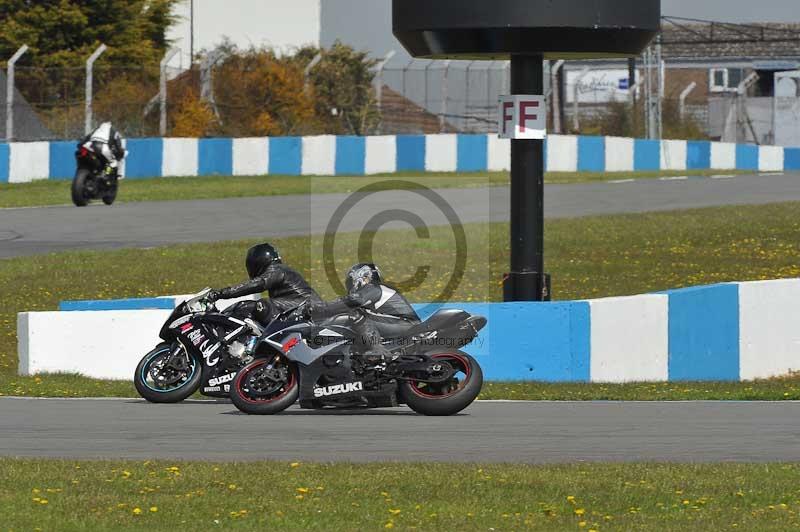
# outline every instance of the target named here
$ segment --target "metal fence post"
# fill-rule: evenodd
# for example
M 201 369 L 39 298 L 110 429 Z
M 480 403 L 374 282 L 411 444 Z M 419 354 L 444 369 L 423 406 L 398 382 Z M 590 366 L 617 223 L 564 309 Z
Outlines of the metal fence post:
M 14 123 L 13 119 L 14 113 L 13 107 L 14 103 L 15 79 L 15 64 L 20 57 L 28 50 L 28 46 L 23 44 L 8 61 L 7 68 L 6 106 L 6 141 L 11 142 L 14 137 Z
M 470 92 L 471 87 L 470 74 L 470 70 L 475 61 L 473 60 L 468 63 L 466 67 L 465 76 L 466 85 L 465 92 L 465 96 L 464 109 L 462 121 L 462 130 L 467 133 L 469 126 L 469 118 Z
M 685 115 L 685 102 L 690 93 L 697 87 L 697 83 L 693 81 L 682 91 L 679 97 L 679 115 L 682 121 Z
M 378 128 L 378 133 L 381 133 L 383 122 L 382 108 L 383 80 L 383 75 L 386 65 L 392 57 L 396 54 L 396 50 L 390 50 L 376 66 L 376 74 L 373 82 L 376 98 L 376 105 L 380 120 Z
M 312 59 L 309 63 L 304 70 L 304 81 L 305 85 L 304 86 L 305 90 L 307 90 L 309 86 L 309 79 L 310 73 L 313 69 L 323 58 L 321 53 L 317 53 Z
M 447 110 L 448 86 L 448 77 L 451 60 L 444 60 L 444 70 L 442 86 L 442 105 L 440 117 L 440 131 L 442 134 L 445 130 Z
M 553 116 L 553 125 L 554 133 L 561 134 L 562 130 L 561 117 L 560 108 L 561 110 L 560 97 L 560 93 L 558 81 L 558 73 L 565 63 L 565 60 L 558 60 L 553 66 L 550 73 L 551 77 L 551 91 L 552 97 L 550 98 Z
M 85 134 L 87 135 L 92 132 L 92 126 L 93 118 L 92 113 L 93 91 L 93 67 L 94 63 L 107 48 L 106 44 L 101 44 L 91 55 L 87 60 L 86 65 L 86 80 L 85 103 Z
M 167 124 L 167 63 L 179 52 L 179 48 L 172 47 L 168 50 L 160 63 L 159 99 L 160 109 L 159 135 L 163 137 L 166 136 Z
M 575 80 L 573 88 L 573 128 L 576 134 L 580 128 L 579 107 L 579 88 L 582 80 L 590 71 L 590 67 L 585 67 Z
M 430 60 L 427 64 L 424 69 L 424 103 L 425 111 L 429 113 L 429 92 L 428 87 L 429 81 L 428 77 L 429 69 L 435 64 L 435 60 Z

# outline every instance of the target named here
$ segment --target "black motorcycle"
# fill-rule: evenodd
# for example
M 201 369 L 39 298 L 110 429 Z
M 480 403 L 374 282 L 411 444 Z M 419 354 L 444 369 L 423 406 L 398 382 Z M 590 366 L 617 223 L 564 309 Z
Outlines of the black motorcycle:
M 254 352 L 255 359 L 240 369 L 232 383 L 229 397 L 241 411 L 250 414 L 273 414 L 283 411 L 299 399 L 300 408 L 315 409 L 330 407 L 363 408 L 392 407 L 405 404 L 418 413 L 437 416 L 452 415 L 464 409 L 476 399 L 481 389 L 483 379 L 481 367 L 473 357 L 459 349 L 469 344 L 486 324 L 486 319 L 460 310 L 439 310 L 427 320 L 404 331 L 402 337 L 384 339 L 384 345 L 391 354 L 375 357 L 355 347 L 356 333 L 346 325 L 350 318 L 343 316 L 317 323 L 304 319 L 300 309 L 290 309 L 279 316 L 268 325 Z
M 84 207 L 92 200 L 101 199 L 105 205 L 112 205 L 116 199 L 118 188 L 118 173 L 116 169 L 110 167 L 104 157 L 96 152 L 92 147 L 84 144 L 79 144 L 75 154 L 77 165 L 76 173 L 72 182 L 71 193 L 73 203 L 79 207 Z
M 164 341 L 144 356 L 137 366 L 134 377 L 135 388 L 143 398 L 153 403 L 173 403 L 182 401 L 199 390 L 201 394 L 211 397 L 227 397 L 231 382 L 240 368 L 254 359 L 253 352 L 264 329 L 250 317 L 255 302 L 246 301 L 235 304 L 221 312 L 205 298 L 210 289 L 205 289 L 200 294 L 177 306 L 163 326 L 159 334 Z

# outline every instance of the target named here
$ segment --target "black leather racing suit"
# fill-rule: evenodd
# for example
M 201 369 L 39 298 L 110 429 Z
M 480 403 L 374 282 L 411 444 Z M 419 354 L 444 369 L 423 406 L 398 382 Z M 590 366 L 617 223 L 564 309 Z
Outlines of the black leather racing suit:
M 252 314 L 254 318 L 263 324 L 267 324 L 278 314 L 308 301 L 321 303 L 321 299 L 317 293 L 297 271 L 281 263 L 277 263 L 269 266 L 263 274 L 240 284 L 223 289 L 219 291 L 219 299 L 231 299 L 264 292 L 269 292 L 269 299 L 262 299 L 249 305 L 245 305 Z
M 356 342 L 357 347 L 371 349 L 380 345 L 382 338 L 393 338 L 402 336 L 411 326 L 420 322 L 419 317 L 405 297 L 391 287 L 384 285 L 368 284 L 336 300 L 318 305 L 314 305 L 312 314 L 316 320 L 337 315 L 349 314 L 349 325 L 357 335 Z

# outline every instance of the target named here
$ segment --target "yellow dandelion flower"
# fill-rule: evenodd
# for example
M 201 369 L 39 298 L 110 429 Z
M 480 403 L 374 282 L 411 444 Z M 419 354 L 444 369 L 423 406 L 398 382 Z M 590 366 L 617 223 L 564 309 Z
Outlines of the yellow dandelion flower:
M 132 512 L 135 515 L 140 515 L 142 512 L 143 511 L 139 508 L 137 507 L 133 509 Z
M 301 465 L 300 462 L 292 462 L 290 465 L 291 468 L 296 468 L 300 466 Z
M 401 509 L 388 509 L 389 513 L 393 515 L 398 515 L 401 513 Z
M 302 500 L 304 497 L 304 495 L 297 495 L 294 497 L 298 500 Z
M 237 488 L 236 484 L 229 484 L 227 489 L 234 490 Z
M 384 528 L 390 529 L 394 528 L 394 524 L 390 521 L 391 522 L 387 522 L 384 526 Z
M 575 501 L 575 496 L 571 495 L 569 496 L 567 496 L 566 499 L 567 501 L 571 502 Z
M 152 513 L 154 513 L 158 511 L 158 508 L 155 506 L 153 506 L 149 508 L 149 511 Z
M 309 493 L 309 489 L 304 487 L 300 487 L 296 489 L 297 492 L 301 494 L 305 494 Z
M 580 516 L 585 514 L 585 510 L 582 508 L 578 508 L 574 510 L 575 515 L 576 515 Z
M 580 521 L 578 524 L 579 527 L 585 527 L 587 524 L 587 522 L 585 521 Z

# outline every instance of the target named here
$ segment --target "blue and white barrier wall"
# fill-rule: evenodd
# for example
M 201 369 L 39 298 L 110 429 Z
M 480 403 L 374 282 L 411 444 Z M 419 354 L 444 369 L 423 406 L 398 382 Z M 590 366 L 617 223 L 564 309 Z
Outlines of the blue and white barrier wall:
M 508 170 L 510 165 L 510 142 L 493 135 L 441 134 L 437 135 L 376 136 L 369 137 L 337 136 L 190 139 L 178 138 L 129 139 L 126 145 L 130 153 L 123 172 L 130 178 L 173 176 L 242 175 L 364 175 L 399 172 L 498 171 Z M 550 172 L 609 172 L 707 169 L 769 171 L 800 170 L 800 148 L 730 144 L 704 141 L 646 140 L 629 138 L 552 135 L 546 140 L 546 165 Z M 72 179 L 75 167 L 74 159 L 75 141 L 0 144 L 0 182 L 20 183 L 44 179 Z
M 447 305 L 489 317 L 488 325 L 466 350 L 478 358 L 488 380 L 575 382 L 705 381 L 736 381 L 785 375 L 800 368 L 800 279 L 721 284 L 676 290 L 661 293 L 583 301 L 544 303 L 471 303 Z M 19 373 L 25 375 L 43 372 L 74 372 L 97 378 L 130 379 L 140 358 L 158 342 L 157 333 L 179 298 L 158 298 L 146 300 L 62 302 L 62 311 L 21 313 L 18 317 Z

